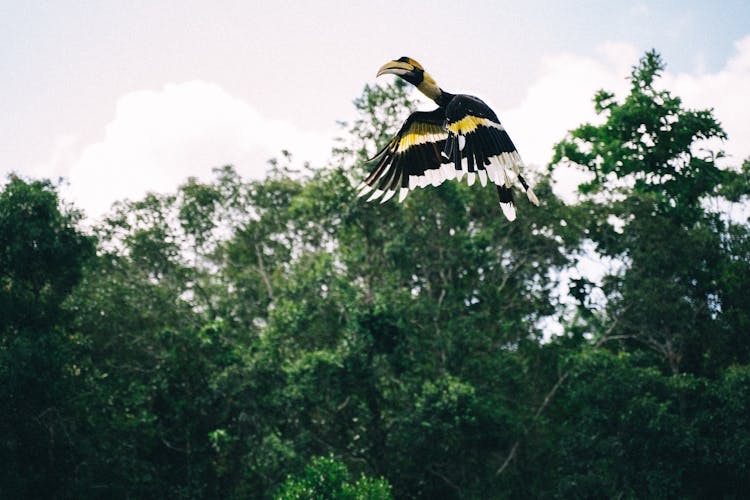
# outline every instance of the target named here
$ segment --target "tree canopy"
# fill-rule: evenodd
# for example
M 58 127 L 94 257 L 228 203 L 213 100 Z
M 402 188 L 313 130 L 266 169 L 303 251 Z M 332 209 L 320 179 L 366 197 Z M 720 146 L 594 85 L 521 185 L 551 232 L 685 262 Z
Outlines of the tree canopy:
M 501 216 L 494 191 L 453 183 L 415 192 L 402 203 L 367 204 L 355 198 L 365 159 L 387 140 L 414 106 L 404 84 L 366 88 L 354 102 L 360 118 L 348 125 L 328 167 L 294 169 L 296 160 L 283 151 L 264 180 L 247 181 L 230 166 L 216 168 L 211 182 L 188 179 L 175 191 L 117 203 L 104 221 L 89 231 L 79 229 L 80 213 L 62 205 L 52 183 L 12 177 L 0 192 L 0 457 L 0 498 L 341 498 L 739 498 L 747 494 L 750 457 L 750 224 L 727 216 L 731 204 L 747 204 L 749 163 L 723 168 L 716 145 L 726 136 L 710 110 L 691 110 L 659 84 L 664 65 L 657 52 L 647 52 L 632 69 L 629 94 L 620 99 L 603 90 L 593 98 L 599 121 L 562 133 L 551 164 L 534 179 L 541 208 L 519 199 L 519 219 L 511 224 Z M 551 172 L 560 165 L 573 165 L 583 173 L 577 202 L 567 205 L 554 193 Z M 583 257 L 617 262 L 600 280 L 570 272 Z

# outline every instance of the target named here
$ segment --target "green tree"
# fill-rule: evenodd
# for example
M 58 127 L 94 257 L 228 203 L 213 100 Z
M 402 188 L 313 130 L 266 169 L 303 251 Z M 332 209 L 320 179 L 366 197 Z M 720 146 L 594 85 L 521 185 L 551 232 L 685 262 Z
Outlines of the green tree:
M 76 444 L 78 424 L 73 417 L 72 405 L 82 385 L 81 373 L 74 356 L 81 340 L 69 331 L 70 316 L 63 311 L 62 303 L 81 278 L 84 265 L 94 254 L 94 242 L 75 228 L 80 216 L 76 211 L 61 209 L 55 188 L 48 182 L 36 181 L 28 182 L 12 175 L 0 194 L 0 338 L 0 405 L 3 409 L 0 419 L 0 462 L 4 463 L 0 476 L 0 496 L 11 498 L 64 496 L 71 493 L 75 477 L 75 468 L 81 457 Z
M 606 276 L 602 287 L 607 299 L 606 320 L 599 334 L 606 330 L 630 349 L 644 349 L 656 354 L 673 373 L 688 371 L 695 373 L 709 372 L 737 357 L 726 348 L 722 299 L 724 295 L 721 268 L 736 258 L 726 243 L 725 233 L 747 231 L 705 208 L 705 203 L 709 198 L 717 199 L 734 185 L 733 198 L 739 198 L 738 179 L 747 177 L 732 170 L 719 168 L 716 161 L 724 155 L 703 147 L 705 140 L 725 139 L 724 132 L 710 110 L 686 110 L 679 99 L 656 84 L 665 64 L 654 51 L 645 54 L 630 75 L 631 92 L 619 103 L 610 92 L 601 91 L 594 97 L 595 109 L 604 118 L 601 125 L 586 124 L 574 130 L 557 146 L 551 168 L 564 163 L 578 165 L 594 176 L 579 187 L 583 199 L 578 220 L 584 236 L 593 241 L 599 254 L 623 264 L 620 271 Z
M 75 312 L 74 327 L 85 343 L 81 361 L 82 375 L 87 383 L 80 399 L 79 418 L 92 437 L 85 443 L 87 458 L 79 467 L 79 496 L 101 495 L 184 498 L 225 497 L 232 489 L 220 482 L 227 469 L 223 455 L 233 440 L 227 433 L 231 403 L 226 401 L 222 376 L 244 362 L 233 330 L 222 317 L 225 297 L 217 291 L 222 285 L 211 276 L 212 257 L 218 242 L 216 234 L 232 215 L 238 194 L 232 169 L 221 169 L 214 184 L 202 184 L 190 178 L 174 195 L 149 194 L 142 200 L 120 204 L 96 230 L 100 240 L 100 254 L 88 264 L 83 282 L 69 299 L 66 307 Z
M 274 498 L 281 500 L 387 500 L 392 498 L 390 486 L 384 479 L 371 479 L 363 475 L 355 482 L 351 482 L 350 475 L 347 466 L 331 457 L 313 457 L 300 477 L 289 477 L 281 486 Z
M 354 104 L 360 114 L 334 152 L 331 169 L 295 169 L 293 156 L 283 150 L 264 180 L 246 181 L 230 166 L 219 168 L 210 182 L 189 179 L 174 192 L 120 203 L 94 231 L 99 244 L 75 230 L 76 212 L 61 209 L 50 183 L 12 180 L 0 195 L 0 376 L 0 402 L 8 409 L 0 423 L 0 460 L 9 465 L 0 474 L 0 496 L 26 497 L 251 498 L 397 498 L 742 497 L 750 464 L 749 400 L 750 226 L 720 212 L 726 205 L 746 201 L 750 162 L 735 170 L 717 168 L 718 154 L 700 149 L 703 140 L 724 137 L 711 112 L 689 110 L 656 83 L 663 65 L 655 53 L 647 53 L 631 74 L 631 93 L 620 102 L 601 91 L 594 101 L 604 123 L 579 127 L 557 146 L 554 165 L 571 161 L 589 172 L 580 203 L 566 206 L 552 194 L 548 172 L 534 178 L 541 208 L 519 200 L 519 220 L 510 224 L 500 214 L 493 191 L 452 182 L 411 193 L 404 203 L 369 204 L 355 197 L 367 157 L 393 133 L 413 106 L 404 84 L 367 88 Z M 561 337 L 548 338 L 543 325 L 570 312 L 558 299 L 561 280 L 592 247 L 597 255 L 621 265 L 596 285 L 582 278 L 571 281 L 571 294 L 580 304 Z M 606 302 L 592 301 L 593 287 L 600 286 Z
M 750 285 L 746 242 L 750 227 L 727 218 L 724 208 L 747 197 L 747 162 L 738 170 L 719 168 L 716 160 L 723 155 L 704 148 L 704 140 L 725 138 L 722 129 L 710 111 L 685 110 L 680 100 L 656 85 L 664 64 L 656 52 L 648 52 L 632 70 L 630 94 L 620 103 L 609 93 L 600 91 L 593 101 L 604 122 L 600 125 L 583 124 L 558 145 L 551 168 L 566 162 L 577 165 L 594 175 L 579 187 L 582 201 L 572 208 L 571 221 L 594 246 L 597 254 L 620 264 L 619 269 L 605 276 L 600 287 L 607 301 L 602 309 L 592 305 L 591 294 L 595 285 L 583 279 L 576 280 L 570 290 L 581 306 L 564 339 L 557 339 L 562 384 L 539 427 L 549 438 L 535 443 L 545 452 L 537 466 L 553 472 L 530 486 L 535 496 L 666 498 L 742 497 L 747 477 L 747 420 L 739 416 L 745 406 L 745 372 L 749 360 L 745 320 L 750 310 L 736 287 Z M 594 345 L 572 341 L 593 333 Z M 724 447 L 725 440 L 733 441 L 731 451 Z M 731 426 L 734 438 L 727 438 Z
M 399 110 L 411 106 L 401 87 L 367 88 L 355 104 L 363 116 L 350 127 L 351 146 L 340 148 L 335 159 L 338 168 L 314 172 L 291 200 L 286 216 L 285 238 L 297 243 L 291 261 L 277 277 L 278 288 L 261 348 L 270 350 L 264 359 L 281 359 L 285 377 L 282 399 L 288 415 L 278 429 L 285 441 L 293 442 L 298 456 L 333 452 L 357 468 L 389 479 L 397 496 L 480 496 L 490 494 L 498 486 L 494 474 L 534 404 L 542 399 L 544 386 L 524 382 L 523 374 L 537 371 L 533 361 L 542 334 L 536 322 L 555 313 L 551 272 L 568 264 L 562 249 L 577 242 L 561 221 L 567 210 L 552 194 L 547 178 L 538 179 L 538 191 L 545 200 L 544 210 L 523 206 L 524 224 L 509 224 L 500 216 L 494 192 L 451 183 L 412 193 L 403 204 L 372 205 L 356 199 L 354 187 L 365 171 L 357 167 L 399 126 Z

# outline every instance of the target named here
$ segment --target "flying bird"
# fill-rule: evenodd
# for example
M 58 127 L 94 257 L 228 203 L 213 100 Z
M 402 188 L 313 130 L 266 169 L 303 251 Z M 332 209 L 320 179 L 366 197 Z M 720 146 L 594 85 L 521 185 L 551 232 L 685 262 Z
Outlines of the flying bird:
M 455 95 L 442 90 L 418 62 L 408 57 L 401 57 L 382 66 L 376 75 L 393 74 L 410 83 L 439 106 L 433 111 L 416 111 L 409 116 L 399 131 L 369 162 L 377 161 L 376 166 L 358 188 L 360 197 L 370 193 L 369 202 L 381 197 L 381 203 L 388 201 L 398 192 L 400 202 L 416 187 L 437 186 L 449 179 L 461 180 L 465 175 L 470 186 L 478 179 L 482 186 L 486 186 L 488 178 L 496 186 L 502 211 L 508 220 L 513 221 L 516 216 L 512 182 L 517 179 L 532 204 L 539 206 L 539 201 L 519 170 L 524 164 L 508 134 L 491 108 L 477 97 L 460 94 Z

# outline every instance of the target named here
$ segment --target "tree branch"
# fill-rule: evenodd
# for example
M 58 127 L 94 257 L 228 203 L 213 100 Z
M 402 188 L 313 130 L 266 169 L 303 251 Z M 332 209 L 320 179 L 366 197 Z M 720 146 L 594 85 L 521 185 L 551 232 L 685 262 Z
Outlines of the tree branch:
M 570 374 L 570 368 L 561 375 L 553 386 L 548 392 L 534 414 L 529 425 L 523 433 L 521 437 L 517 439 L 514 443 L 500 468 L 496 471 L 495 475 L 498 476 L 502 474 L 516 456 L 520 443 L 530 432 L 543 412 L 551 402 L 559 389 Z M 621 316 L 616 318 L 598 341 L 594 344 L 594 348 L 598 348 L 609 339 L 609 335 L 613 332 Z M 626 308 L 623 313 L 627 310 Z
M 447 485 L 456 491 L 459 497 L 463 497 L 461 488 L 453 482 L 447 477 L 443 474 L 435 470 L 431 467 L 427 467 L 427 471 L 440 479 Z
M 255 247 L 258 264 L 258 270 L 265 285 L 267 289 L 267 292 L 272 302 L 274 299 L 274 295 L 270 279 L 266 271 L 264 263 L 262 256 L 262 252 L 258 244 L 255 244 Z

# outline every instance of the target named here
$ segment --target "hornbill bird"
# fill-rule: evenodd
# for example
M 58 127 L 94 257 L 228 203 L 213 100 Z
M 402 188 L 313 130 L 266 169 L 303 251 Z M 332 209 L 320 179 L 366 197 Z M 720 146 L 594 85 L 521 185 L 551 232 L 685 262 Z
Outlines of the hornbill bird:
M 520 172 L 523 163 L 512 141 L 492 109 L 480 99 L 469 95 L 455 95 L 442 90 L 417 61 L 407 57 L 401 57 L 382 66 L 376 75 L 394 74 L 409 82 L 438 105 L 437 109 L 428 112 L 418 111 L 411 114 L 396 135 L 369 162 L 378 161 L 375 167 L 358 188 L 360 197 L 371 193 L 368 202 L 381 197 L 382 204 L 398 193 L 401 202 L 414 187 L 436 186 L 449 179 L 460 180 L 466 174 L 468 185 L 472 185 L 477 177 L 484 187 L 488 179 L 496 185 L 501 208 L 507 219 L 515 220 L 516 212 L 511 184 L 513 179 L 517 179 L 531 202 L 538 206 L 539 201 Z

